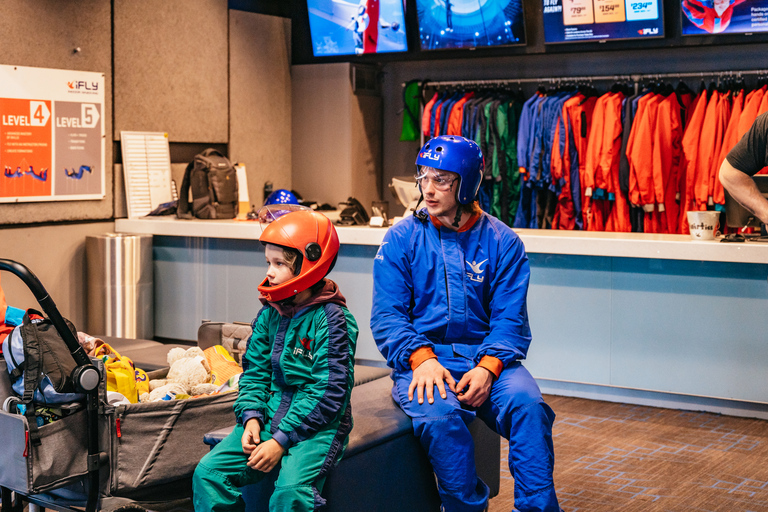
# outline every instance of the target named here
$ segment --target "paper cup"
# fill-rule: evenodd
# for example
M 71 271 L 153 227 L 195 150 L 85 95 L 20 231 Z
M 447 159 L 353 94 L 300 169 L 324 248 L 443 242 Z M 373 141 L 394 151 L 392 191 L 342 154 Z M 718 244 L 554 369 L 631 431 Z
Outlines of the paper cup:
M 720 212 L 714 211 L 688 211 L 687 216 L 690 234 L 693 240 L 714 240 L 715 234 L 719 225 Z

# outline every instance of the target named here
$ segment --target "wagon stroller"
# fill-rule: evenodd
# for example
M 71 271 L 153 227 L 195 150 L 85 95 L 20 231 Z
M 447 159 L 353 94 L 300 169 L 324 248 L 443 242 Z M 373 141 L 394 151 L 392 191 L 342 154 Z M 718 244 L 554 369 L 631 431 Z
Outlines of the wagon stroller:
M 233 403 L 236 393 L 218 394 L 191 399 L 119 405 L 112 405 L 107 401 L 106 374 L 101 360 L 91 360 L 78 342 L 75 331 L 61 315 L 40 281 L 25 265 L 0 258 L 0 271 L 12 272 L 23 281 L 33 294 L 74 361 L 74 369 L 69 376 L 76 392 L 83 394 L 78 411 L 38 427 L 33 412 L 24 414 L 0 411 L 0 431 L 3 447 L 0 451 L 0 484 L 3 512 L 22 511 L 23 501 L 52 510 L 113 510 L 130 505 L 135 509 L 144 508 L 157 511 L 191 510 L 191 476 L 198 461 L 208 450 L 203 441 L 204 434 L 228 423 L 234 423 Z M 16 394 L 12 390 L 5 360 L 0 359 L 0 404 Z M 33 393 L 26 390 L 20 401 L 32 405 Z M 148 373 L 150 378 L 163 378 L 166 369 Z

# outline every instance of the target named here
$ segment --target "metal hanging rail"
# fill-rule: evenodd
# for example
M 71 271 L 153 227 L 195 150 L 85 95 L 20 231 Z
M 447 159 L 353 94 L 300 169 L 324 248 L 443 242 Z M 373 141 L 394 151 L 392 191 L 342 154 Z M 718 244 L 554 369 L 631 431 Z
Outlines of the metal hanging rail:
M 768 69 L 758 70 L 728 70 L 701 72 L 662 73 L 640 74 L 625 74 L 590 76 L 569 76 L 526 78 L 516 78 L 481 80 L 466 80 L 438 81 L 426 80 L 422 83 L 428 86 L 438 87 L 455 86 L 472 86 L 518 84 L 529 83 L 558 83 L 574 81 L 631 81 L 638 82 L 642 80 L 648 80 L 666 78 L 693 78 L 716 77 L 722 78 L 729 77 L 740 77 L 744 75 L 751 75 L 768 74 Z

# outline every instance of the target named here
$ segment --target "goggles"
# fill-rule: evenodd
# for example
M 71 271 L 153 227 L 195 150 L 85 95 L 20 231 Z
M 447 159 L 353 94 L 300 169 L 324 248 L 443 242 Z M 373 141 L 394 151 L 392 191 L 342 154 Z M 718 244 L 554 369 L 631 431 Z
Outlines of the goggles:
M 453 173 L 437 170 L 433 168 L 424 166 L 420 168 L 415 177 L 417 184 L 423 189 L 430 181 L 435 189 L 439 191 L 447 191 L 451 189 L 453 185 L 460 177 Z

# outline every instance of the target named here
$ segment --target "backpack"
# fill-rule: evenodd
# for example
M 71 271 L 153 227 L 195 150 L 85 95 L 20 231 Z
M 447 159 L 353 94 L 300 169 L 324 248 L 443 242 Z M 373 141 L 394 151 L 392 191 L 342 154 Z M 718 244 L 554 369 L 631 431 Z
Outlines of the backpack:
M 193 161 L 186 168 L 179 194 L 177 217 L 181 218 L 218 219 L 228 219 L 235 218 L 238 213 L 238 187 L 236 171 L 230 160 L 215 149 L 207 149 L 203 153 L 196 155 Z M 192 203 L 190 212 L 189 195 L 190 187 L 192 192 Z
M 13 391 L 22 397 L 16 402 L 25 405 L 24 412 L 28 419 L 30 434 L 33 443 L 40 444 L 35 413 L 35 405 L 65 404 L 85 400 L 85 394 L 75 393 L 75 386 L 71 376 L 73 371 L 77 365 L 66 344 L 51 321 L 35 310 L 30 309 L 24 314 L 22 324 L 14 328 L 10 335 L 3 340 L 3 351 Z M 74 326 L 65 318 L 66 325 L 77 339 L 77 334 Z

